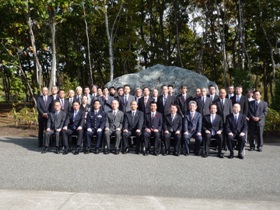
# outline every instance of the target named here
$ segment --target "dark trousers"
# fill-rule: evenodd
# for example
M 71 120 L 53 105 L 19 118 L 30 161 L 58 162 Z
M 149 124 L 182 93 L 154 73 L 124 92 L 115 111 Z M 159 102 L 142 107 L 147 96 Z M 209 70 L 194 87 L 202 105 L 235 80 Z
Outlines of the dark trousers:
M 52 131 L 47 131 L 45 134 L 45 144 L 44 142 L 45 147 L 49 147 L 50 141 L 51 136 L 54 134 L 55 134 L 56 146 L 57 147 L 59 147 L 60 135 L 61 132 L 59 132 L 51 130 Z
M 245 135 L 243 136 L 239 136 L 239 134 L 233 134 L 233 136 L 227 135 L 227 140 L 228 148 L 230 152 L 231 156 L 232 155 L 234 154 L 232 145 L 234 141 L 235 138 L 238 142 L 238 153 L 239 155 L 242 154 L 243 150 L 245 146 L 245 140 L 246 136 Z
M 188 154 L 189 154 L 190 150 L 189 148 L 190 140 L 191 138 L 195 138 L 195 140 L 194 151 L 195 155 L 199 155 L 200 151 L 200 147 L 202 142 L 202 136 L 197 136 L 197 132 L 195 131 L 191 132 L 189 132 L 188 135 L 184 135 L 184 143 L 185 153 Z
M 115 145 L 115 149 L 119 149 L 121 136 L 121 131 L 112 130 L 110 129 L 111 130 L 106 130 L 105 133 L 106 142 L 107 146 L 107 149 L 110 150 L 110 145 L 111 135 L 115 135 L 116 141 Z
M 151 132 L 144 131 L 144 143 L 146 151 L 147 151 L 147 150 L 149 147 L 150 141 L 150 137 L 154 137 L 155 141 L 154 145 L 155 151 L 156 152 L 160 152 L 161 148 L 160 133 L 161 132 L 155 132 L 151 131 Z
M 129 131 L 127 132 L 126 132 L 122 134 L 123 136 L 123 149 L 126 149 L 128 146 L 128 140 L 131 135 L 134 135 L 136 139 L 136 150 L 139 151 L 140 149 L 141 136 L 141 132 Z
M 70 149 L 69 148 L 69 137 L 71 137 L 71 135 L 77 135 L 78 139 L 77 137 L 77 146 L 81 146 L 83 139 L 83 130 L 74 130 L 68 129 L 66 130 L 62 130 L 63 144 L 66 150 Z
M 43 146 L 43 137 L 44 129 L 45 131 L 47 125 L 47 121 L 48 119 L 41 116 L 39 116 L 38 119 L 39 128 L 38 131 L 38 144 L 39 146 Z
M 164 133 L 164 142 L 166 150 L 169 151 L 170 149 L 170 140 L 172 136 L 174 139 L 174 151 L 176 152 L 180 152 L 181 140 L 181 134 L 175 134 L 175 132 L 169 132 L 168 134 Z
M 91 132 L 87 131 L 87 147 L 90 148 L 91 146 L 91 140 L 93 135 L 96 135 L 96 149 L 99 149 L 101 143 L 102 135 L 102 131 L 98 132 L 97 133 L 97 129 L 92 129 L 92 131 Z
M 262 148 L 263 144 L 263 136 L 264 126 L 259 126 L 255 123 L 253 122 L 249 124 L 249 129 L 248 133 L 249 137 L 250 148 L 255 148 L 255 141 L 256 139 L 257 149 Z
M 204 149 L 203 154 L 204 154 L 208 156 L 209 154 L 210 140 L 211 138 L 215 138 L 217 140 L 218 144 L 218 154 L 221 154 L 222 152 L 223 138 L 223 134 L 217 134 L 213 135 L 210 133 L 211 134 L 205 133 L 205 135 L 203 141 L 203 151 Z

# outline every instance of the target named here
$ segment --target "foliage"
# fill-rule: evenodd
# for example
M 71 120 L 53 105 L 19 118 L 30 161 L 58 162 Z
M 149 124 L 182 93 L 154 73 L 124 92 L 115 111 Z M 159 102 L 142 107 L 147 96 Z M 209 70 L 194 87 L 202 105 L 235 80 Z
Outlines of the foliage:
M 15 125 L 16 126 L 18 127 L 23 126 L 28 126 L 28 128 L 31 128 L 33 126 L 37 128 L 38 124 L 37 117 L 38 119 L 38 113 L 36 109 L 35 108 L 29 109 L 31 108 L 24 108 L 17 112 L 15 108 L 14 108 L 10 111 L 9 115 L 14 119 Z
M 269 132 L 270 131 L 280 131 L 280 113 L 273 109 L 269 108 L 268 109 L 267 115 L 266 117 L 266 121 L 265 130 Z

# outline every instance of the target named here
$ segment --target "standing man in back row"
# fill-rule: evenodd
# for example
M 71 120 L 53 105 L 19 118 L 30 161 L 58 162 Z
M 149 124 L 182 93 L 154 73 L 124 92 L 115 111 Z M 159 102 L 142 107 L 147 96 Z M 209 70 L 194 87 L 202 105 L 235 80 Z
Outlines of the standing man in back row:
M 131 102 L 135 100 L 135 97 L 131 95 L 130 94 L 131 89 L 129 85 L 125 84 L 127 85 L 124 85 L 123 89 L 124 93 L 123 95 L 119 97 L 119 108 L 123 113 L 127 112 L 131 110 L 130 105 Z
M 157 108 L 158 112 L 159 112 L 164 116 L 170 113 L 170 108 L 171 104 L 175 104 L 175 102 L 176 100 L 174 95 L 172 95 L 172 96 L 168 94 L 168 87 L 167 85 L 163 85 L 161 89 L 162 89 L 162 95 L 158 97 L 157 104 Z

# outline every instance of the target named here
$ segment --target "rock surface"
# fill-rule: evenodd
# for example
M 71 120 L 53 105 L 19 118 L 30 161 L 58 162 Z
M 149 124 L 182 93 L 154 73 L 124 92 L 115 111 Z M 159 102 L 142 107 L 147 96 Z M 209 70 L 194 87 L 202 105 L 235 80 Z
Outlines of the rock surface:
M 139 88 L 148 87 L 152 90 L 157 87 L 158 91 L 163 84 L 169 85 L 173 85 L 175 90 L 175 94 L 178 94 L 180 89 L 180 85 L 187 85 L 189 94 L 194 96 L 196 88 L 208 87 L 211 83 L 217 87 L 216 83 L 208 80 L 208 78 L 193 71 L 188 70 L 183 68 L 172 66 L 164 66 L 159 64 L 154 66 L 147 68 L 137 73 L 123 75 L 106 84 L 106 87 L 115 86 L 113 87 L 117 88 L 126 84 L 130 85 L 133 92 L 135 88 L 141 87 Z M 159 93 L 160 95 L 160 90 Z

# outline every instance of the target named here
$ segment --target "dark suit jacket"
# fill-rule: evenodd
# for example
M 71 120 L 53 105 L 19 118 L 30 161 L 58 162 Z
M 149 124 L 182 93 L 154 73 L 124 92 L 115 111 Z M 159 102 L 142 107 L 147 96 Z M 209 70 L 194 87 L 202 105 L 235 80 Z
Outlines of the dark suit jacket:
M 222 117 L 224 124 L 226 121 L 226 116 L 230 114 L 231 112 L 232 114 L 232 103 L 230 99 L 226 98 L 224 100 L 224 105 L 222 105 L 221 100 L 220 98 L 218 99 L 214 102 L 217 106 L 217 114 L 218 114 Z
M 101 100 L 102 108 L 105 113 L 111 110 L 112 110 L 111 103 L 114 99 L 112 96 L 108 96 L 108 98 L 109 99 L 105 100 L 105 96 L 102 96 L 99 98 L 100 102 Z
M 211 99 L 210 94 L 207 95 L 207 96 L 210 100 L 210 105 L 216 101 L 218 98 L 219 100 L 219 96 L 218 95 L 214 95 L 214 100 Z
M 203 121 L 203 131 L 205 132 L 207 130 L 211 132 L 211 130 L 214 130 L 216 134 L 217 131 L 223 131 L 223 121 L 222 117 L 217 114 L 216 113 L 215 118 L 212 124 L 211 121 L 211 114 L 207 114 L 209 115 L 204 116 Z
M 50 113 L 50 115 L 48 119 L 47 126 L 47 128 L 50 128 L 52 130 L 62 129 L 66 118 L 66 113 L 64 111 L 60 111 L 57 116 L 56 116 L 54 112 Z
M 211 104 L 211 102 L 210 98 L 206 97 L 205 100 L 205 101 L 204 105 L 201 99 L 202 98 L 196 98 L 197 106 L 197 112 L 201 113 L 204 116 L 210 113 L 209 108 Z
M 81 105 L 82 101 L 82 96 L 75 95 L 74 98 L 75 101 L 79 101 Z
M 182 94 L 178 95 L 176 98 L 176 102 L 179 108 L 178 112 L 179 112 L 182 117 L 183 117 L 188 110 L 188 105 L 191 100 L 193 100 L 192 96 L 189 96 L 187 93 L 186 98 L 186 100 L 184 101 Z
M 74 109 L 72 107 L 74 100 L 75 102 L 74 98 L 74 96 L 72 99 L 72 103 L 70 103 L 70 98 L 66 98 L 65 101 L 66 99 L 69 103 L 69 111 L 72 111 Z
M 248 101 L 247 97 L 242 95 L 239 102 L 241 108 L 240 113 L 245 115 L 246 117 L 248 114 Z M 236 102 L 237 104 L 236 99 L 236 95 L 232 97 L 231 98 L 232 104 L 233 106 Z
M 105 126 L 106 119 L 106 115 L 104 111 L 103 110 L 99 110 L 99 113 L 98 111 L 96 115 L 93 109 L 92 111 L 88 113 L 87 120 L 87 128 L 89 128 L 96 129 L 96 130 L 100 128 L 103 130 Z
M 247 131 L 247 125 L 246 116 L 240 113 L 239 114 L 238 121 L 237 125 L 234 118 L 234 114 L 232 113 L 226 117 L 226 130 L 227 134 L 231 132 L 234 134 L 240 134 L 241 132 L 246 133 Z
M 65 124 L 63 125 L 68 127 L 68 129 L 75 130 L 79 127 L 83 127 L 84 123 L 84 121 L 85 113 L 81 110 L 79 110 L 76 115 L 75 120 L 74 119 L 74 111 L 72 111 L 68 112 L 66 119 L 64 123 Z
M 163 127 L 163 131 L 167 131 L 166 130 L 170 132 L 182 131 L 182 117 L 181 115 L 177 113 L 175 116 L 174 120 L 172 122 L 172 119 L 171 114 L 166 115 L 164 119 Z
M 259 126 L 264 126 L 265 124 L 265 117 L 267 114 L 267 102 L 261 100 L 256 108 L 256 101 L 253 101 L 249 102 L 249 109 L 248 116 L 250 119 L 249 124 L 255 123 Z M 256 122 L 252 120 L 252 117 L 259 117 L 259 121 L 257 122 Z
M 51 96 L 47 96 L 47 98 L 46 105 L 43 98 L 43 96 L 39 96 L 37 100 L 37 104 L 38 116 L 41 117 L 43 117 L 41 116 L 45 113 L 49 113 L 48 114 L 51 112 L 52 108 L 51 105 L 52 107 L 52 98 Z
M 129 111 L 131 110 L 130 105 L 131 102 L 134 101 L 135 101 L 135 97 L 131 95 L 128 96 L 128 99 L 126 104 L 125 105 L 124 95 L 120 97 L 119 98 L 119 109 L 124 112 L 124 113 Z
M 158 112 L 156 112 L 154 119 L 151 119 L 151 113 L 147 113 L 145 116 L 145 120 L 143 128 L 146 129 L 144 128 L 153 129 L 158 129 L 160 133 L 161 132 L 163 124 L 162 114 Z
M 106 113 L 106 122 L 105 127 L 110 129 L 112 130 L 116 130 L 118 128 L 122 129 L 123 121 L 124 117 L 124 113 L 120 110 L 118 110 L 116 116 L 113 115 L 113 110 L 112 110 Z
M 157 111 L 161 113 L 162 115 L 166 115 L 170 113 L 170 106 L 171 104 L 175 104 L 176 100 L 175 96 L 172 96 L 168 95 L 165 103 L 165 107 L 163 104 L 163 95 L 162 95 L 157 98 Z
M 126 129 L 130 131 L 140 129 L 138 130 L 142 130 L 143 125 L 144 121 L 144 115 L 142 111 L 137 110 L 134 117 L 134 121 L 132 118 L 132 111 L 130 111 L 126 113 L 125 112 L 124 120 L 124 124 L 123 129 Z
M 145 115 L 146 114 L 150 112 L 150 104 L 153 100 L 153 98 L 149 96 L 147 102 L 146 107 L 144 101 L 144 96 L 142 97 L 138 100 L 138 110 L 142 111 Z
M 199 112 L 195 112 L 195 114 L 193 118 L 194 119 L 191 119 L 191 115 L 189 110 L 185 115 L 184 120 L 184 132 L 189 132 L 196 131 L 197 133 L 201 133 L 202 125 L 202 116 Z

